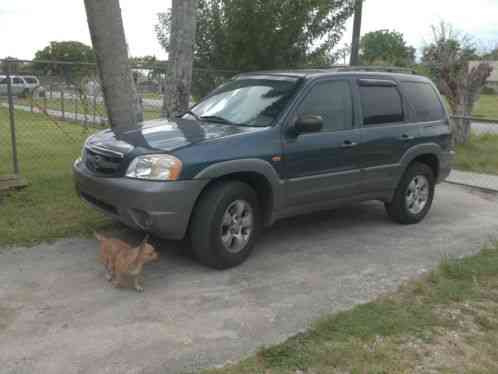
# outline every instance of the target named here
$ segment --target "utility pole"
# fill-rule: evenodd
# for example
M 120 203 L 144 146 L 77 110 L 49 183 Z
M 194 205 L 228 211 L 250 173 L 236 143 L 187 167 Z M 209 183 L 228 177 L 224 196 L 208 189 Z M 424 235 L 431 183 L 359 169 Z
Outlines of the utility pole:
M 351 48 L 351 52 L 350 63 L 351 66 L 359 65 L 359 49 L 361 29 L 363 0 L 355 0 L 354 9 L 354 17 L 353 36 Z

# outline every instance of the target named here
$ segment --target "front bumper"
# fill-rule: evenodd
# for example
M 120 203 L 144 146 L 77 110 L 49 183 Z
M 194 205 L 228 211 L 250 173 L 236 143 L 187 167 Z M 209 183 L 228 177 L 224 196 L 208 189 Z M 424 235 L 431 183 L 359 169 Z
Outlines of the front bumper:
M 139 229 L 149 232 L 166 239 L 182 239 L 186 233 L 193 208 L 198 197 L 209 181 L 205 180 L 197 180 L 166 182 L 145 181 L 126 178 L 106 178 L 93 176 L 83 163 L 75 162 L 73 169 L 76 190 L 80 197 L 94 208 L 134 229 Z

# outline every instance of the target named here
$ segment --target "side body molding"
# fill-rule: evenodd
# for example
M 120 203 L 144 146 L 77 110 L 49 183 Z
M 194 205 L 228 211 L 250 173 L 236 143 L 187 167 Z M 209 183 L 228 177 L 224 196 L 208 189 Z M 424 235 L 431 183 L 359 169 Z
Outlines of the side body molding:
M 236 173 L 251 172 L 259 174 L 265 177 L 272 187 L 273 197 L 273 207 L 272 212 L 278 211 L 285 205 L 284 181 L 280 177 L 273 166 L 268 161 L 260 159 L 240 159 L 221 162 L 211 165 L 203 170 L 194 177 L 194 179 L 214 179 Z

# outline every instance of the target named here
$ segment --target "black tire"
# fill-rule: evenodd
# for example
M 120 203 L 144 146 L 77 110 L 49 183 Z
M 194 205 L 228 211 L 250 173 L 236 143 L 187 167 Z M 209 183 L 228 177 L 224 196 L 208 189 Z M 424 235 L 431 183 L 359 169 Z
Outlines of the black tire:
M 403 176 L 395 192 L 392 202 L 388 203 L 385 203 L 386 210 L 389 216 L 396 222 L 407 225 L 418 223 L 423 220 L 428 213 L 432 205 L 435 191 L 435 176 L 433 170 L 426 164 L 415 162 L 408 167 Z M 420 212 L 416 213 L 410 210 L 407 201 L 407 197 L 409 193 L 409 185 L 417 176 L 421 176 L 425 177 L 429 184 L 427 201 L 424 207 Z
M 189 235 L 193 250 L 196 257 L 201 263 L 209 267 L 220 270 L 228 269 L 239 265 L 245 261 L 251 253 L 261 229 L 261 220 L 260 207 L 257 195 L 251 187 L 244 183 L 236 181 L 219 182 L 212 186 L 202 194 L 195 208 L 193 213 L 189 230 Z M 221 237 L 221 227 L 223 218 L 230 205 L 237 201 L 242 200 L 248 203 L 252 209 L 253 221 L 253 228 L 246 245 L 237 253 L 230 252 L 223 243 Z

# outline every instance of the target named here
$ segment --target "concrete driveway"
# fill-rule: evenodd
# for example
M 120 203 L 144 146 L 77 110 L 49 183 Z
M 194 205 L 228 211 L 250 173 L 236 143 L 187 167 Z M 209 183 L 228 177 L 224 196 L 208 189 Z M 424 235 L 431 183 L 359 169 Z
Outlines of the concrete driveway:
M 308 326 L 310 322 L 325 313 L 335 312 L 369 300 L 384 292 L 396 289 L 401 282 L 433 267 L 443 255 L 460 256 L 472 253 L 490 238 L 498 236 L 498 201 L 496 197 L 474 193 L 452 185 L 441 185 L 432 212 L 425 222 L 416 226 L 400 226 L 388 220 L 380 203 L 369 203 L 280 222 L 265 234 L 257 250 L 246 264 L 230 271 L 218 272 L 203 268 L 180 254 L 173 243 L 162 243 L 161 262 L 146 269 L 145 294 L 111 288 L 104 279 L 103 272 L 97 261 L 97 243 L 93 240 L 66 240 L 29 249 L 5 249 L 0 252 L 0 373 L 171 373 L 222 364 L 228 360 L 236 360 L 253 352 L 260 346 L 280 342 Z

